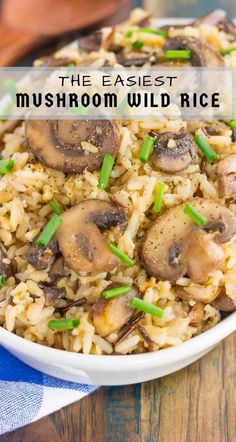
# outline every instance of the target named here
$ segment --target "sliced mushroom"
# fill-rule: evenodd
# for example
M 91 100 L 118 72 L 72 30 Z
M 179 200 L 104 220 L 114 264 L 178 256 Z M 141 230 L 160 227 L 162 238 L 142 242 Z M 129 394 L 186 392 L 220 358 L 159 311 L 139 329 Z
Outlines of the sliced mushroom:
M 98 51 L 100 49 L 102 42 L 102 31 L 100 30 L 98 31 L 97 31 L 84 37 L 81 37 L 78 41 L 79 49 L 81 49 L 88 52 Z
M 107 300 L 102 297 L 98 298 L 93 307 L 93 315 L 94 325 L 97 333 L 102 336 L 106 336 L 115 331 L 121 328 L 132 316 L 134 312 L 134 308 L 129 305 L 131 298 L 135 296 L 139 296 L 138 291 L 133 286 L 128 294 L 116 297 L 111 298 Z M 105 290 L 109 290 L 123 285 L 119 283 L 112 283 L 107 286 Z
M 218 186 L 219 194 L 220 198 L 228 198 L 234 196 L 236 196 L 236 154 L 232 155 L 230 155 L 221 160 L 218 164 L 217 170 L 218 176 Z
M 40 67 L 64 67 L 69 65 L 74 62 L 70 59 L 65 57 L 56 57 L 53 55 L 50 55 L 42 57 L 40 59 L 36 60 L 35 65 L 35 66 Z
M 227 293 L 221 293 L 211 304 L 212 306 L 221 311 L 226 312 L 232 312 L 236 310 L 236 305 L 230 297 L 225 294 Z
M 45 305 L 48 306 L 52 306 L 56 308 L 61 308 L 66 307 L 67 303 L 65 299 L 67 293 L 65 288 L 60 288 L 53 286 L 47 286 L 42 284 L 39 286 L 43 289 L 45 300 Z
M 0 242 L 0 275 L 4 276 L 5 277 L 10 277 L 12 274 L 12 266 L 10 261 L 8 257 L 4 246 Z
M 145 52 L 147 51 L 142 51 L 138 50 L 140 51 L 135 51 L 127 53 L 119 53 L 117 56 L 117 62 L 123 66 L 126 67 L 130 67 L 134 66 L 137 67 L 141 67 L 145 64 L 147 63 L 152 64 L 150 65 L 155 64 L 157 59 L 157 55 L 155 53 Z
M 68 275 L 68 272 L 65 270 L 64 265 L 64 261 L 62 257 L 59 257 L 53 264 L 49 272 L 50 282 L 51 284 L 55 284 L 58 280 L 59 279 L 64 277 Z
M 187 262 L 187 272 L 190 279 L 194 281 L 203 282 L 207 280 L 209 274 L 215 270 L 222 267 L 222 265 L 224 258 L 224 253 L 222 249 L 214 240 L 214 237 L 211 232 L 206 234 L 205 232 L 199 229 L 193 229 L 189 235 L 185 238 L 185 242 L 183 246 L 183 255 Z
M 104 120 L 55 120 L 51 121 L 39 120 L 31 120 L 26 122 L 26 140 L 29 147 L 43 165 L 68 173 L 82 173 L 85 168 L 91 171 L 99 169 L 105 154 L 108 153 L 116 156 L 118 152 L 120 141 L 120 136 L 118 127 L 115 122 Z M 93 153 L 83 149 L 83 141 L 91 143 L 97 151 Z
M 195 282 L 202 282 L 206 279 L 208 275 L 205 269 L 210 272 L 218 268 L 222 261 L 222 257 L 220 245 L 231 240 L 236 235 L 236 219 L 232 212 L 224 206 L 212 200 L 201 198 L 191 200 L 191 204 L 202 214 L 208 219 L 208 223 L 201 228 L 197 228 L 192 219 L 183 213 L 185 204 L 178 205 L 169 209 L 162 215 L 157 218 L 147 232 L 146 238 L 143 245 L 142 255 L 145 267 L 148 274 L 162 280 L 168 280 L 175 283 L 179 278 L 189 273 Z
M 170 39 L 166 42 L 163 48 L 164 51 L 171 50 L 181 50 L 186 49 L 191 51 L 191 55 L 190 60 L 192 66 L 207 67 L 224 67 L 224 62 L 223 57 L 216 51 L 207 43 L 198 38 L 192 37 L 181 36 L 177 36 Z
M 110 202 L 94 199 L 89 199 L 81 202 L 77 205 L 68 210 L 61 215 L 62 219 L 62 223 L 57 233 L 57 237 L 60 249 L 68 266 L 78 273 L 83 272 L 95 274 L 101 272 L 108 272 L 115 268 L 120 262 L 118 258 L 108 249 L 107 244 L 103 237 L 102 232 L 112 227 L 119 226 L 121 234 L 127 228 L 127 218 L 125 212 L 119 207 Z
M 58 243 L 55 237 L 49 242 L 47 246 L 43 247 L 40 247 L 36 245 L 37 237 L 30 245 L 28 252 L 28 256 L 27 258 L 28 262 L 38 270 L 43 270 L 50 269 L 59 253 L 58 244 Z
M 193 161 L 197 154 L 197 147 L 195 142 L 191 134 L 183 130 L 176 133 L 172 132 L 155 133 L 153 130 L 150 134 L 155 140 L 153 153 L 151 157 L 152 164 L 155 169 L 160 170 L 164 172 L 174 173 L 182 171 L 188 167 Z

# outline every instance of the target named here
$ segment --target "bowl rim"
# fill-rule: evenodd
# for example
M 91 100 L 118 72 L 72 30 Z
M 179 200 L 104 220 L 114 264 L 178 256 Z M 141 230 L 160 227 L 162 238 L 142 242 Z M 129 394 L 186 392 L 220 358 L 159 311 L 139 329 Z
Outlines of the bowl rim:
M 203 333 L 188 340 L 179 345 L 151 352 L 126 355 L 97 355 L 71 352 L 66 350 L 56 349 L 52 347 L 48 347 L 41 344 L 30 341 L 7 330 L 0 326 L 0 344 L 6 348 L 14 351 L 34 356 L 38 359 L 42 357 L 42 361 L 47 358 L 46 362 L 53 362 L 62 365 L 66 364 L 84 367 L 88 364 L 104 371 L 115 370 L 119 367 L 120 371 L 131 369 L 138 364 L 139 368 L 145 367 L 149 367 L 156 365 L 162 366 L 189 357 L 215 345 L 236 330 L 236 312 L 234 312 L 211 328 Z
M 144 368 L 150 368 L 155 365 L 162 366 L 173 363 L 177 361 L 186 359 L 215 345 L 229 335 L 236 331 L 236 310 L 210 329 L 186 341 L 179 345 L 151 352 L 126 355 L 97 355 L 71 352 L 50 347 L 28 340 L 11 332 L 0 326 L 0 344 L 7 349 L 33 356 L 37 359 L 43 355 L 42 361 L 51 362 L 65 366 L 65 364 L 72 365 L 73 362 L 77 368 L 81 367 L 82 369 L 94 364 L 95 369 L 99 369 L 105 372 L 116 371 L 118 367 L 121 372 L 131 370 L 135 367 Z M 169 17 L 165 18 L 153 18 L 157 25 L 175 24 L 176 22 L 180 24 L 187 24 L 192 22 L 193 18 L 180 18 Z

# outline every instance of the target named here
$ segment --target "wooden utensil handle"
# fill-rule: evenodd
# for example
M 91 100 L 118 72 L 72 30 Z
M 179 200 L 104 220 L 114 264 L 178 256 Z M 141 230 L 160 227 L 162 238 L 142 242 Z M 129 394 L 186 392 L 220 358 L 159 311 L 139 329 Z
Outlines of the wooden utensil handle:
M 30 51 L 34 47 L 42 43 L 42 38 L 39 36 L 32 35 L 28 33 L 20 32 L 15 31 L 11 29 L 6 25 L 1 23 L 0 26 L 0 67 L 8 66 L 14 64 L 15 61 L 19 59 Z

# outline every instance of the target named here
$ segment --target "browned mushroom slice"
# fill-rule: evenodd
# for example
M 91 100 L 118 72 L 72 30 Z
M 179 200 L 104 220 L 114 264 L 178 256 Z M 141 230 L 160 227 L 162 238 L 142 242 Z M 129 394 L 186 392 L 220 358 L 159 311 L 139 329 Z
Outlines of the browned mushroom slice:
M 53 55 L 49 55 L 47 56 L 41 57 L 40 59 L 36 60 L 35 64 L 38 68 L 38 66 L 43 67 L 64 67 L 74 62 L 70 59 L 65 57 L 56 57 Z
M 119 207 L 110 202 L 95 199 L 91 199 L 80 202 L 77 206 L 73 207 L 62 214 L 62 223 L 57 233 L 57 237 L 60 249 L 68 266 L 78 273 L 83 272 L 95 274 L 101 272 L 107 272 L 115 268 L 120 262 L 118 258 L 108 249 L 107 244 L 101 233 L 112 227 L 119 226 L 121 234 L 127 228 L 127 218 L 125 212 Z
M 98 30 L 100 31 L 97 31 L 84 37 L 81 37 L 78 41 L 79 49 L 81 49 L 88 52 L 98 51 L 100 49 L 102 42 L 102 31 Z
M 191 51 L 190 61 L 193 66 L 206 67 L 224 67 L 224 62 L 223 57 L 217 52 L 207 43 L 198 38 L 192 37 L 181 36 L 177 36 L 169 39 L 164 45 L 163 49 L 164 51 L 171 50 L 179 50 L 186 49 Z
M 219 194 L 220 198 L 228 198 L 236 195 L 236 154 L 232 155 L 230 155 L 221 160 L 218 164 L 217 170 L 218 176 L 218 184 Z
M 12 275 L 12 266 L 10 261 L 8 257 L 4 246 L 0 243 L 0 275 L 5 276 L 3 277 L 8 277 Z
M 141 67 L 147 63 L 152 64 L 150 65 L 155 64 L 155 63 L 157 59 L 157 55 L 154 53 L 147 52 L 143 51 L 135 51 L 124 54 L 124 53 L 117 55 L 117 62 L 120 64 L 125 67 L 132 67 L 130 66 Z
M 120 140 L 120 136 L 118 127 L 115 122 L 104 120 L 58 120 L 54 121 L 36 120 L 31 120 L 26 123 L 26 139 L 29 147 L 43 165 L 44 164 L 49 167 L 69 173 L 82 173 L 85 168 L 91 171 L 99 169 L 105 154 L 108 153 L 116 156 L 119 148 Z M 83 142 L 87 142 L 92 145 L 94 151 L 86 150 L 86 144 L 84 148 Z
M 174 173 L 179 172 L 185 169 L 192 163 L 194 158 L 196 158 L 197 151 L 197 147 L 195 142 L 191 134 L 182 130 L 177 133 L 171 132 L 155 133 L 153 130 L 150 134 L 155 140 L 153 153 L 151 157 L 151 161 L 154 169 L 160 170 L 164 172 Z
M 195 208 L 208 219 L 208 223 L 201 228 L 197 228 L 192 219 L 184 214 L 184 203 L 167 210 L 163 215 L 159 216 L 147 232 L 146 238 L 143 245 L 142 253 L 144 264 L 148 274 L 162 280 L 167 280 L 174 282 L 187 273 L 195 282 L 204 282 L 207 278 L 209 273 L 219 268 L 223 258 L 221 243 L 228 242 L 236 235 L 236 219 L 232 212 L 224 206 L 215 201 L 202 198 L 196 198 L 190 202 Z
M 58 244 L 58 243 L 55 237 L 49 242 L 47 246 L 43 247 L 38 247 L 36 243 L 37 239 L 37 237 L 30 245 L 27 259 L 29 263 L 37 269 L 40 270 L 50 269 L 50 268 L 54 262 L 59 253 Z
M 67 293 L 65 288 L 60 288 L 53 286 L 47 286 L 42 284 L 39 286 L 43 289 L 45 300 L 45 305 L 48 306 L 52 306 L 56 308 L 61 308 L 66 307 L 67 303 L 65 299 Z
M 221 293 L 211 304 L 212 306 L 221 311 L 226 312 L 232 312 L 236 310 L 236 305 L 232 299 L 224 293 Z
M 50 282 L 51 284 L 55 284 L 58 280 L 58 279 L 68 276 L 68 272 L 65 270 L 64 265 L 64 261 L 62 257 L 59 257 L 53 264 L 49 272 Z
M 120 296 L 111 298 L 108 301 L 101 296 L 95 303 L 93 307 L 93 315 L 94 325 L 97 333 L 102 336 L 106 336 L 115 331 L 119 329 L 130 319 L 134 312 L 134 308 L 129 305 L 131 298 L 139 295 L 136 289 L 132 287 L 129 293 L 125 295 Z M 119 283 L 112 283 L 104 290 L 109 290 L 123 285 Z

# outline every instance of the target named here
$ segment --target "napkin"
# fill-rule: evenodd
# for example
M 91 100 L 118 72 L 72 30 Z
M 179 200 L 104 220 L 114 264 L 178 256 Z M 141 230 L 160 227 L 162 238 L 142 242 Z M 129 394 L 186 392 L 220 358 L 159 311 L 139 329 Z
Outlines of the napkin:
M 0 345 L 0 435 L 33 422 L 47 415 L 84 397 L 98 388 L 97 386 L 76 383 L 59 380 L 31 368 L 18 360 Z

